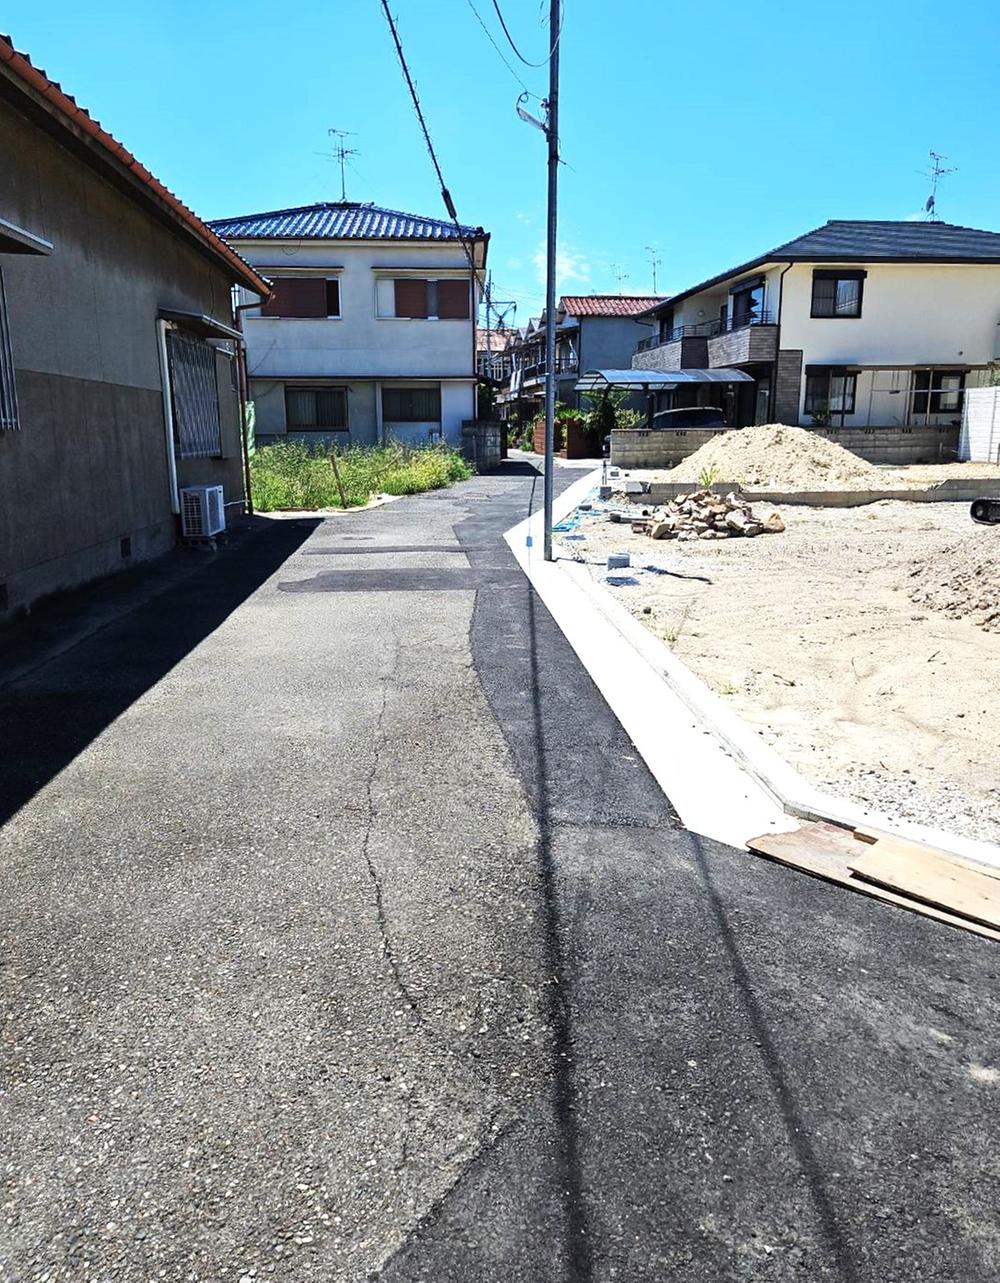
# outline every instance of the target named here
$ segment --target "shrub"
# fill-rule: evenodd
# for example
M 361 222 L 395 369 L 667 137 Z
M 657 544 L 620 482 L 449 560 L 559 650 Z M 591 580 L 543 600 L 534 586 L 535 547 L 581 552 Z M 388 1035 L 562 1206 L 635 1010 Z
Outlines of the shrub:
M 348 507 L 363 505 L 375 494 L 405 495 L 440 488 L 473 475 L 461 454 L 447 446 L 414 447 L 397 441 L 374 447 L 356 446 L 335 449 L 298 442 L 283 442 L 258 448 L 251 462 L 251 477 L 255 509 L 264 512 L 282 509 L 312 509 L 343 506 L 329 456 L 335 452 Z

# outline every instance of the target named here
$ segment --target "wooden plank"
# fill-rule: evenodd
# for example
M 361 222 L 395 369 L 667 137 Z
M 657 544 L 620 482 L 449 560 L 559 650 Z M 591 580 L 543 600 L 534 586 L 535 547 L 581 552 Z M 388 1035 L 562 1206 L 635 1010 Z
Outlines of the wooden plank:
M 850 865 L 852 873 L 867 881 L 993 929 L 1000 928 L 1000 886 L 995 879 L 940 854 L 901 850 L 882 840 L 866 848 Z
M 864 826 L 854 829 L 853 834 L 858 841 L 869 845 L 879 842 L 914 855 L 920 855 L 930 853 L 941 856 L 972 870 L 1000 881 L 1000 867 L 989 866 L 920 842 Z
M 747 844 L 751 851 L 768 859 L 845 888 L 855 893 L 868 896 L 960 929 L 1000 942 L 1000 931 L 980 925 L 967 918 L 946 911 L 854 876 L 850 867 L 852 861 L 859 858 L 859 844 L 849 829 L 822 822 L 803 822 L 799 829 L 790 833 L 775 834 L 771 833 L 749 840 Z

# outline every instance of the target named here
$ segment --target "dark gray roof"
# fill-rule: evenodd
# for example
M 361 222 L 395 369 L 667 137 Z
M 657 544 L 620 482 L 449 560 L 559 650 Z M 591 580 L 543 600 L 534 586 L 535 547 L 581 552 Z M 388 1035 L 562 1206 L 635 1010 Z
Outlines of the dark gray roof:
M 461 238 L 455 224 L 447 220 L 421 216 L 359 202 L 322 202 L 310 205 L 210 221 L 209 226 L 221 236 L 234 239 L 330 239 L 455 241 Z M 461 225 L 461 237 L 468 239 L 487 239 L 483 228 Z
M 938 222 L 859 220 L 831 220 L 825 224 L 785 243 L 760 256 L 678 293 L 667 302 L 649 310 L 648 315 L 654 315 L 673 304 L 714 285 L 771 262 L 928 262 L 1000 263 L 1000 233 Z

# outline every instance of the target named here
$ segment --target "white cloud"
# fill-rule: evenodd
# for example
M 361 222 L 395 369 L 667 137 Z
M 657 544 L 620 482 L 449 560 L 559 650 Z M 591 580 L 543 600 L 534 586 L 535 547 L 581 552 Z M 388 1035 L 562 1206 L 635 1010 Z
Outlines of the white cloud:
M 585 253 L 567 246 L 557 247 L 556 264 L 556 285 L 557 293 L 561 292 L 569 285 L 574 283 L 580 286 L 589 286 L 591 279 L 591 265 Z M 539 283 L 544 285 L 546 277 L 546 248 L 543 242 L 532 257 Z
M 919 212 L 907 214 L 904 218 L 904 221 L 922 221 L 926 216 L 925 211 L 919 211 Z

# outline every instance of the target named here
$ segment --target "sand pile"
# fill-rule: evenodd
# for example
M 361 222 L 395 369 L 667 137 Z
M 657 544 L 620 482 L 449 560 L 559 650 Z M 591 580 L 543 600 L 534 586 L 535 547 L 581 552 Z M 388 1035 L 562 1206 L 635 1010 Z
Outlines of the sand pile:
M 909 595 L 913 602 L 941 612 L 951 619 L 965 619 L 989 631 L 1000 632 L 1000 528 L 985 528 L 966 537 L 930 558 L 912 562 L 910 574 Z
M 750 427 L 718 435 L 670 470 L 669 480 L 697 482 L 706 469 L 713 470 L 717 480 L 747 487 L 771 487 L 791 490 L 868 488 L 876 477 L 884 484 L 883 475 L 873 466 L 834 442 L 811 431 L 796 427 L 778 424 Z

